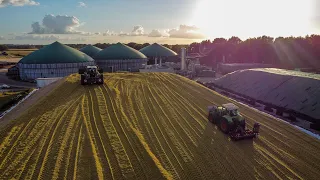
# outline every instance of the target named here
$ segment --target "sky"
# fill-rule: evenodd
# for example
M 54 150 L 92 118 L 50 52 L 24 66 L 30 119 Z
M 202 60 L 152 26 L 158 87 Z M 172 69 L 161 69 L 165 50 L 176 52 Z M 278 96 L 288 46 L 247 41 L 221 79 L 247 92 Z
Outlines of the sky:
M 220 37 L 228 38 L 232 36 L 237 36 L 244 40 L 249 37 L 255 37 L 265 35 L 274 37 L 283 36 L 304 36 L 310 34 L 320 34 L 320 0 L 56 0 L 52 1 L 44 0 L 0 0 L 0 17 L 2 21 L 0 28 L 0 43 L 9 44 L 47 44 L 57 41 L 65 43 L 79 43 L 83 44 L 123 42 L 150 43 L 156 42 L 164 44 L 185 44 Z

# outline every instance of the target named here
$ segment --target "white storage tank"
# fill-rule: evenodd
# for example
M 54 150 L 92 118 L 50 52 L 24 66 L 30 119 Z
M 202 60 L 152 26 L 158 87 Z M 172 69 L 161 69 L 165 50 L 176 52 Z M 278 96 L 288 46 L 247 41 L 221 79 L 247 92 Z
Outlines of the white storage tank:
M 181 70 L 186 70 L 186 48 L 181 48 Z
M 37 88 L 41 88 L 46 86 L 60 79 L 62 79 L 62 77 L 58 77 L 54 78 L 37 78 L 36 81 L 37 84 Z

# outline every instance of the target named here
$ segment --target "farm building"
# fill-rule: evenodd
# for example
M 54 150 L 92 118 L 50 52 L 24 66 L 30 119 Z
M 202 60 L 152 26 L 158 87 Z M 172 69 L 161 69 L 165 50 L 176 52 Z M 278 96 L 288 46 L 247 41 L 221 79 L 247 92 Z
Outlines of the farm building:
M 80 51 L 86 54 L 91 57 L 93 57 L 101 51 L 103 50 L 99 48 L 92 45 L 88 45 L 80 49 Z
M 107 72 L 126 71 L 139 72 L 139 70 L 142 65 L 143 64 L 147 62 L 147 58 L 145 55 L 138 51 L 132 48 L 121 43 L 118 43 L 108 47 L 101 51 L 96 55 L 94 57 L 96 64 L 105 71 Z
M 84 53 L 77 50 L 68 46 L 62 44 L 58 42 L 55 42 L 40 49 L 30 54 L 23 58 L 19 61 L 17 66 L 19 69 L 19 75 L 22 80 L 33 80 L 37 78 L 45 78 L 58 77 L 62 77 L 78 72 L 79 67 L 89 65 L 94 65 L 94 60 L 89 56 Z

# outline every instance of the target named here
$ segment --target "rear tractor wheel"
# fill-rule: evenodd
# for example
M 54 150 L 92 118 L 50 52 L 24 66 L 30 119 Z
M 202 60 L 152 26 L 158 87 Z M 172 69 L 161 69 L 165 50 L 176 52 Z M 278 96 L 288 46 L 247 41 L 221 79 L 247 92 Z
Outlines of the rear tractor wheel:
M 83 82 L 85 81 L 85 77 L 81 75 L 81 85 L 85 85 L 87 83 Z
M 209 113 L 208 119 L 212 124 L 213 122 L 213 117 L 211 113 Z
M 220 127 L 221 131 L 225 133 L 225 134 L 229 133 L 229 125 L 227 120 L 226 119 L 222 119 L 220 123 Z

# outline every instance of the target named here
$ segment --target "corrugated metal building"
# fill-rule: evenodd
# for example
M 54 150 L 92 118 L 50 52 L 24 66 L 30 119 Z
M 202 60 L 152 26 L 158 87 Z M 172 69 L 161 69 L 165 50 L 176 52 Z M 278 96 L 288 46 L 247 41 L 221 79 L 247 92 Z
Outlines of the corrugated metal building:
M 94 57 L 96 64 L 106 72 L 127 71 L 135 72 L 139 72 L 139 69 L 143 66 L 141 65 L 147 62 L 147 58 L 145 55 L 138 51 L 130 47 L 120 43 L 118 43 L 108 47 L 101 51 L 96 55 Z
M 20 60 L 18 64 L 20 78 L 23 80 L 33 80 L 37 78 L 41 78 L 62 77 L 67 76 L 73 73 L 77 73 L 80 66 L 95 65 L 94 60 L 89 56 L 84 53 L 77 50 L 66 45 L 64 45 L 58 42 L 55 42 L 40 49 L 28 55 Z

